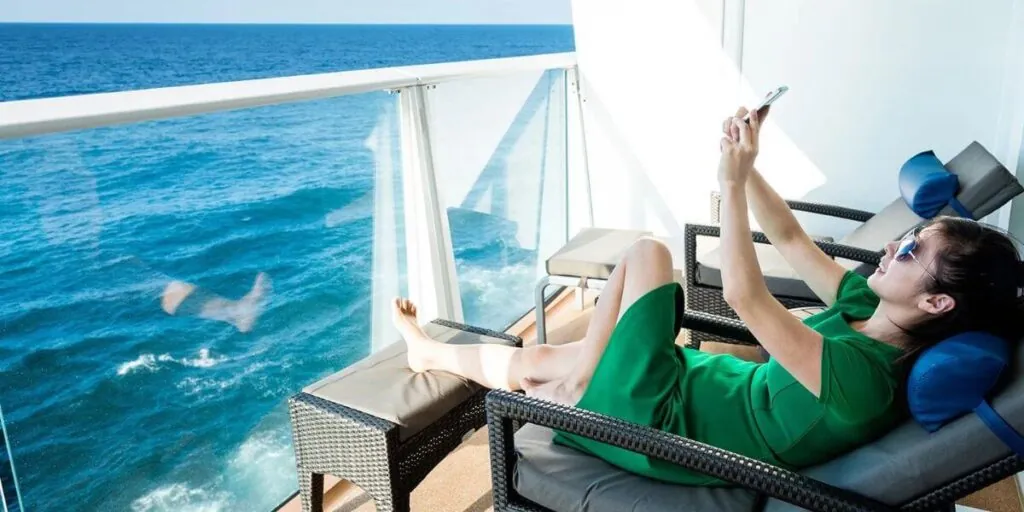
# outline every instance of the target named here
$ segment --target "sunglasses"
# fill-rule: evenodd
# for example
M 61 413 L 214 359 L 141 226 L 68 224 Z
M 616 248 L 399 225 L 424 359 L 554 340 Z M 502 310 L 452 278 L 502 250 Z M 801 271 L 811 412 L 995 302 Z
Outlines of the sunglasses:
M 896 250 L 893 258 L 898 262 L 904 262 L 908 260 L 913 260 L 934 280 L 938 282 L 937 278 L 916 256 L 914 252 L 919 246 L 918 236 L 920 232 L 920 227 L 904 236 Z

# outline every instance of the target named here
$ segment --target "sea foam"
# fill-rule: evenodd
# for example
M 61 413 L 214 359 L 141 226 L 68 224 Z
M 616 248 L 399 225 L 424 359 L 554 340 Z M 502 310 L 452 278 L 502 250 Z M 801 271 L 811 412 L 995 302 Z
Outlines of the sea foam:
M 134 360 L 122 363 L 118 366 L 117 375 L 122 376 L 141 371 L 152 372 L 174 365 L 198 368 L 211 368 L 228 359 L 227 357 L 210 357 L 210 349 L 204 348 L 199 350 L 197 358 L 175 358 L 169 354 L 142 354 Z

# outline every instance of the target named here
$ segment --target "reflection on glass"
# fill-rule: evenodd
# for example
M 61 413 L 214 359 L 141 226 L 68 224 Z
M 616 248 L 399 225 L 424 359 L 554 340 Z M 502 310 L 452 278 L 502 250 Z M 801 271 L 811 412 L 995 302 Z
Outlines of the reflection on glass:
M 0 379 L 11 446 L 26 510 L 65 510 L 73 492 L 74 510 L 271 510 L 297 487 L 285 400 L 302 387 L 365 356 L 371 348 L 376 304 L 404 292 L 404 242 L 396 96 L 381 92 L 310 103 L 284 105 L 0 143 L 4 195 L 0 199 L 0 297 Z
M 431 134 L 440 198 L 447 211 L 465 319 L 469 323 L 502 330 L 532 308 L 532 291 L 546 258 L 566 242 L 566 86 L 564 70 L 552 70 L 441 84 L 430 92 Z

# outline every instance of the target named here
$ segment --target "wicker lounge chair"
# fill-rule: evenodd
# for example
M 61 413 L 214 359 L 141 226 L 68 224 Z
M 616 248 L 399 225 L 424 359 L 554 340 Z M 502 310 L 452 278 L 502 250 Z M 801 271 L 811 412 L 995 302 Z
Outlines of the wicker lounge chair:
M 495 511 L 575 511 L 602 512 L 671 510 L 736 512 L 801 510 L 860 511 L 903 510 L 907 511 L 952 510 L 954 501 L 1024 469 L 1024 460 L 1015 455 L 972 414 L 959 418 L 931 435 L 911 419 L 879 439 L 825 463 L 796 473 L 664 432 L 590 412 L 502 391 L 491 391 L 487 400 Z M 686 487 L 659 482 L 628 473 L 581 452 L 551 442 L 553 428 L 574 433 L 663 460 L 730 482 L 734 487 Z M 1024 352 L 1019 351 L 1011 383 L 994 396 L 993 407 L 1020 432 L 1024 426 Z M 687 312 L 683 328 L 707 332 L 739 342 L 752 343 L 753 337 L 738 321 L 698 312 Z

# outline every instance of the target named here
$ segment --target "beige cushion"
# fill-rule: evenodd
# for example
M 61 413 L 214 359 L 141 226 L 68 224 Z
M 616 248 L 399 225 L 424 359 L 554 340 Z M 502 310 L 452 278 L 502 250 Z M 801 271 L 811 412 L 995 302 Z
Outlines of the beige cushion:
M 811 306 L 809 307 L 794 308 L 789 310 L 792 314 L 801 320 L 804 320 L 812 316 L 826 311 L 828 309 L 826 307 L 818 306 Z
M 585 228 L 545 262 L 548 275 L 554 275 L 600 279 L 607 279 L 626 252 L 641 237 L 653 237 L 652 233 L 648 231 L 595 228 Z M 654 237 L 666 245 L 673 257 L 673 273 L 675 281 L 682 282 L 685 249 L 681 238 L 672 238 Z
M 477 385 L 447 372 L 429 372 L 417 373 L 410 370 L 407 363 L 405 341 L 399 341 L 348 367 L 305 388 L 304 392 L 400 425 L 399 438 L 405 440 L 437 420 L 471 396 L 481 388 Z M 489 343 L 513 345 L 507 340 L 470 333 L 429 322 L 423 329 L 435 340 L 453 344 Z
M 792 268 L 775 247 L 767 244 L 754 243 L 754 248 L 762 273 L 765 277 L 766 284 L 773 295 L 810 300 L 818 300 L 817 296 L 800 278 L 796 271 Z M 698 256 L 696 281 L 703 285 L 721 288 L 723 284 L 721 273 L 720 249 L 716 248 Z M 706 249 L 718 244 L 720 239 L 716 238 L 709 238 L 699 243 L 700 248 Z M 833 241 L 828 237 L 814 236 L 817 241 Z
M 646 231 L 593 228 L 585 228 L 547 260 L 546 267 L 548 275 L 555 275 L 607 279 L 624 254 L 635 241 L 645 236 L 651 236 L 652 232 Z

